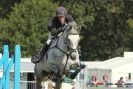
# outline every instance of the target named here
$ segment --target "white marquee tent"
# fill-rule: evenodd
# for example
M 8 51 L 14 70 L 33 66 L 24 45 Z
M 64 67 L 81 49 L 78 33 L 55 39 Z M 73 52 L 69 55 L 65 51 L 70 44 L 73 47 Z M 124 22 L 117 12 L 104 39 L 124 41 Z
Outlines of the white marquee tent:
M 126 80 L 129 75 L 130 72 L 132 79 L 133 82 L 133 67 L 132 69 L 133 65 L 133 52 L 125 52 L 124 55 L 124 57 L 116 57 L 105 61 L 99 62 L 88 62 L 84 63 L 88 66 L 87 67 L 84 71 L 85 78 L 85 82 L 89 81 L 87 80 L 88 76 L 96 75 L 98 80 L 101 81 L 102 81 L 103 75 L 106 74 L 109 76 L 110 82 L 115 83 L 118 81 L 120 77 L 123 77 L 125 82 Z

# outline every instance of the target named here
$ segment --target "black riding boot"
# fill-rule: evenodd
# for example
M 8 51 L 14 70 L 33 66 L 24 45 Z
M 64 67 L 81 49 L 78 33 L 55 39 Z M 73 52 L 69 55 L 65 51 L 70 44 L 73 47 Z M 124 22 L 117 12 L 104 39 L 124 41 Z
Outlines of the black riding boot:
M 44 44 L 40 51 L 39 51 L 37 55 L 33 56 L 31 60 L 32 63 L 38 63 L 42 60 L 41 59 L 45 54 L 49 47 L 49 45 L 45 44 Z

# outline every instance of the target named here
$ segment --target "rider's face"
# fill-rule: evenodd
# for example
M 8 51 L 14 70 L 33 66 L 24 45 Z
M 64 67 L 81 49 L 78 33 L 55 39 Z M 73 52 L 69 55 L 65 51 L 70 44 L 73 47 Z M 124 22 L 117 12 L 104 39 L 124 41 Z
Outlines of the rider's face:
M 63 24 L 65 23 L 65 16 L 58 16 L 59 21 Z

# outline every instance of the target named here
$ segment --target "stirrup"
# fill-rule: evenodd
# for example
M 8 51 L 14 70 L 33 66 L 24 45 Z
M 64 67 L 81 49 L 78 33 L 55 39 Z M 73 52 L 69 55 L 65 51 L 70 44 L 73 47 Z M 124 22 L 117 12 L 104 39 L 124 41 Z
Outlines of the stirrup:
M 38 56 L 36 55 L 32 57 L 31 62 L 36 64 L 37 62 L 38 64 L 41 60 L 42 59 Z

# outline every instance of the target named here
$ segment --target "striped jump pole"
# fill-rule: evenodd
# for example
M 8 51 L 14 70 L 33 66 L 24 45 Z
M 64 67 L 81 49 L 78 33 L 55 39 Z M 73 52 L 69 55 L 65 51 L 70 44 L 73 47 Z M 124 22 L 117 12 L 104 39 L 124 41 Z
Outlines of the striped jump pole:
M 4 70 L 2 72 L 3 75 L 0 79 L 0 89 L 10 89 L 10 71 L 13 66 L 14 66 L 14 70 L 13 68 L 14 72 L 14 89 L 20 89 L 20 62 L 21 54 L 20 45 L 16 45 L 15 47 L 15 51 L 13 56 L 12 54 L 12 58 L 9 58 L 9 49 L 8 45 L 4 45 L 2 57 L 0 59 L 0 69 Z

